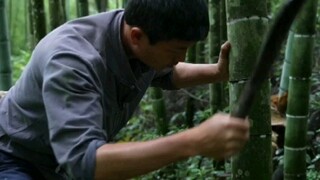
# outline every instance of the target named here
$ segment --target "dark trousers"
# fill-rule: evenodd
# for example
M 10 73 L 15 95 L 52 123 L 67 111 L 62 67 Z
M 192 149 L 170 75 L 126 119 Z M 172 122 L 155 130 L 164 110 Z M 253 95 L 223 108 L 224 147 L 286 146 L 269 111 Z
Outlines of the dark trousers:
M 9 154 L 0 151 L 0 180 L 44 180 L 44 178 L 36 168 L 31 164 L 21 159 L 14 157 Z

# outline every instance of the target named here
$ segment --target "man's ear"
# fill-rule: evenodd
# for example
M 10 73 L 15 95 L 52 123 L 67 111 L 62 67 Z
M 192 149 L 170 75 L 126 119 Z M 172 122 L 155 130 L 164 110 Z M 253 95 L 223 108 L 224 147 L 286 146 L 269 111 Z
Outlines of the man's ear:
M 131 42 L 135 45 L 138 45 L 141 41 L 144 35 L 144 33 L 140 28 L 136 27 L 132 27 L 130 33 Z

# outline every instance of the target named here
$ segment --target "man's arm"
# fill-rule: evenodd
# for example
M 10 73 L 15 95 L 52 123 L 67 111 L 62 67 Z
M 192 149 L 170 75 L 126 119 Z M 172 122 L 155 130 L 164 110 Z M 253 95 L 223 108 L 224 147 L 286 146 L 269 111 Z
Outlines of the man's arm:
M 97 149 L 96 160 L 95 179 L 126 179 L 141 175 L 152 171 L 174 162 L 185 159 L 192 156 L 199 155 L 220 159 L 229 157 L 237 152 L 242 148 L 249 137 L 249 122 L 230 117 L 229 115 L 217 114 L 198 126 L 194 128 L 166 137 L 144 142 L 137 142 L 114 144 L 106 144 Z
M 221 47 L 221 49 L 218 63 L 214 64 L 195 64 L 185 63 L 181 62 L 176 65 L 173 70 L 173 84 L 178 88 L 182 88 L 187 87 L 204 84 L 223 81 L 228 80 L 228 58 L 229 52 L 231 47 L 229 42 L 225 42 Z

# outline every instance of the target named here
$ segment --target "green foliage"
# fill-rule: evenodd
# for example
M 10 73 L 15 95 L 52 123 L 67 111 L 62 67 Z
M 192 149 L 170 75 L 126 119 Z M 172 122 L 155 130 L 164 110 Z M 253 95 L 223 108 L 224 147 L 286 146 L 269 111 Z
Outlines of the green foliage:
M 30 50 L 30 41 L 29 28 L 28 11 L 27 0 L 9 0 L 7 4 L 8 4 L 9 24 L 11 45 L 12 55 L 19 56 L 21 50 L 26 51 Z M 76 12 L 76 0 L 66 0 L 66 11 L 68 20 L 75 19 L 77 17 Z M 49 24 L 49 6 L 48 1 L 44 1 L 45 10 L 46 16 L 46 25 L 47 29 L 50 29 Z M 89 13 L 94 14 L 98 13 L 95 2 L 90 0 L 89 3 Z M 110 1 L 109 8 L 115 9 L 116 5 L 115 1 Z
M 29 52 L 21 50 L 19 54 L 11 57 L 13 68 L 13 84 L 17 81 L 25 67 L 29 60 L 31 56 L 31 54 Z
M 283 3 L 285 1 L 281 0 L 270 0 L 271 2 L 271 10 L 272 16 L 276 11 L 277 13 Z
M 165 179 L 172 180 L 177 179 L 181 179 L 192 180 L 199 179 L 214 180 L 216 175 L 216 173 L 213 168 L 212 160 L 208 158 L 204 158 L 200 156 L 195 156 L 197 157 L 190 158 L 184 161 L 174 164 L 172 164 L 159 170 L 157 170 L 146 175 L 136 178 L 134 179 L 138 180 Z
M 27 18 L 27 0 L 22 1 L 20 0 L 10 0 L 8 4 L 8 9 L 7 7 L 9 18 L 9 25 L 10 33 L 11 39 L 10 37 L 11 45 L 11 50 L 13 55 L 19 54 L 21 49 L 23 50 L 27 50 L 28 41 Z
M 316 110 L 320 109 L 320 75 L 319 68 L 315 68 L 312 74 L 311 79 L 312 89 L 311 87 L 310 102 L 310 109 L 312 110 Z
M 320 172 L 315 170 L 311 170 L 307 172 L 307 179 L 310 180 L 319 180 L 320 178 Z

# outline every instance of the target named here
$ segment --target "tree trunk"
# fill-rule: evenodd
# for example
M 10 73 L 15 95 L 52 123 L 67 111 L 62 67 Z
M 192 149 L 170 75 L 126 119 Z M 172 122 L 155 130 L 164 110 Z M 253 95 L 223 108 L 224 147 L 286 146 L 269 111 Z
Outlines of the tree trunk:
M 312 68 L 315 28 L 317 8 L 317 0 L 309 0 L 305 5 L 295 21 L 293 29 L 292 56 L 292 62 L 290 71 L 288 104 L 286 120 L 285 145 L 284 160 L 284 179 L 289 180 L 299 180 L 306 179 L 306 140 L 307 124 L 309 109 L 309 98 Z
M 6 8 L 5 0 L 0 0 L 0 28 L 1 26 L 0 35 L 0 90 L 7 90 L 11 87 L 12 83 L 12 74 L 10 58 L 10 47 L 8 31 L 7 13 Z
M 249 80 L 254 69 L 262 42 L 263 36 L 268 28 L 268 17 L 266 0 L 257 1 L 255 0 L 240 0 L 236 1 L 232 0 L 226 0 L 228 29 L 228 39 L 232 46 L 229 59 L 230 63 L 229 67 L 230 79 L 229 91 L 230 95 L 230 108 L 233 109 L 239 98 L 245 86 L 245 82 Z M 271 119 L 269 102 L 270 92 L 270 84 L 267 79 L 262 85 L 261 89 L 258 91 L 251 109 L 249 113 L 249 118 L 251 122 L 250 139 L 242 151 L 238 154 L 232 157 L 232 175 L 233 179 L 241 179 L 245 180 L 249 179 L 256 180 L 270 180 L 272 175 L 271 139 Z

